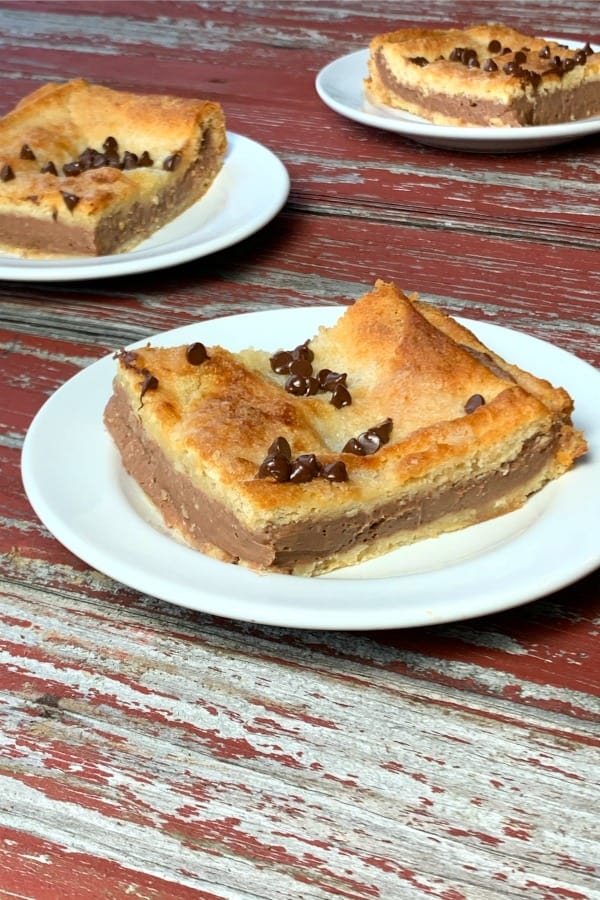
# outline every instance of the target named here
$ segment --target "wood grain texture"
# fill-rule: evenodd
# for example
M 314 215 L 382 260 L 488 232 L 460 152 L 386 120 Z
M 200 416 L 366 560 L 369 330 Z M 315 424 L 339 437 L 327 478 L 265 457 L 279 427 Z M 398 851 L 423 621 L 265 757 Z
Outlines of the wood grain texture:
M 598 136 L 536 153 L 488 156 L 437 150 L 345 120 L 321 104 L 314 88 L 315 74 L 331 59 L 364 46 L 373 33 L 414 22 L 414 3 L 270 0 L 239 2 L 42 2 L 9 0 L 0 7 L 0 114 L 44 81 L 81 76 L 125 89 L 209 96 L 224 104 L 229 128 L 271 147 L 287 165 L 293 187 L 283 212 L 259 233 L 220 253 L 163 271 L 95 281 L 44 283 L 0 282 L 0 897 L 33 900 L 219 900 L 345 898 L 356 900 L 598 900 L 600 893 L 598 802 L 600 795 L 600 570 L 528 606 L 474 620 L 424 628 L 357 633 L 273 628 L 186 610 L 118 584 L 62 548 L 35 516 L 21 487 L 20 452 L 26 431 L 43 401 L 79 370 L 133 340 L 214 317 L 282 307 L 347 304 L 384 277 L 454 313 L 533 334 L 600 366 L 600 153 Z M 541 0 L 433 0 L 418 11 L 420 21 L 434 25 L 499 19 L 526 30 L 600 41 L 600 8 L 595 0 L 549 5 Z

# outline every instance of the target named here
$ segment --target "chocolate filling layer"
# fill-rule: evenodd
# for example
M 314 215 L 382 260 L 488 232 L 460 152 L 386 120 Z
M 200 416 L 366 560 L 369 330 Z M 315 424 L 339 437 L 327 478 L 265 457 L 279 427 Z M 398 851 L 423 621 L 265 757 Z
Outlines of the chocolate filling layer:
M 108 255 L 122 249 L 128 249 L 168 222 L 188 206 L 190 196 L 196 199 L 204 193 L 197 183 L 209 183 L 217 172 L 218 154 L 213 131 L 209 127 L 201 139 L 197 157 L 180 180 L 170 183 L 167 188 L 158 194 L 157 203 L 136 203 L 112 216 L 106 216 L 99 221 L 96 227 L 87 228 L 78 224 L 69 224 L 68 219 L 43 219 L 31 216 L 2 214 L 0 218 L 0 244 L 36 254 L 79 255 Z
M 425 93 L 411 88 L 401 83 L 394 77 L 385 60 L 383 53 L 380 49 L 375 60 L 379 77 L 387 89 L 403 102 L 420 107 L 425 110 L 468 122 L 474 125 L 488 125 L 491 119 L 500 121 L 503 125 L 512 126 L 554 124 L 587 118 L 600 113 L 600 81 L 588 82 L 570 90 L 556 90 L 549 93 L 536 93 L 533 99 L 523 98 L 508 107 L 503 103 L 466 96 L 459 96 L 442 93 Z
M 123 390 L 118 388 L 106 407 L 105 422 L 121 454 L 125 467 L 160 511 L 167 525 L 181 531 L 190 543 L 202 549 L 208 544 L 220 547 L 234 562 L 240 559 L 256 567 L 290 571 L 299 563 L 325 559 L 405 530 L 416 530 L 444 516 L 467 510 L 474 510 L 473 521 L 490 517 L 497 500 L 527 485 L 546 465 L 552 457 L 558 439 L 556 435 L 538 434 L 524 444 L 518 457 L 502 466 L 500 470 L 447 487 L 436 493 L 422 494 L 413 499 L 389 501 L 370 511 L 361 511 L 338 517 L 294 523 L 260 532 L 249 531 L 239 522 L 233 511 L 199 491 L 188 477 L 174 470 L 158 446 L 147 437 Z

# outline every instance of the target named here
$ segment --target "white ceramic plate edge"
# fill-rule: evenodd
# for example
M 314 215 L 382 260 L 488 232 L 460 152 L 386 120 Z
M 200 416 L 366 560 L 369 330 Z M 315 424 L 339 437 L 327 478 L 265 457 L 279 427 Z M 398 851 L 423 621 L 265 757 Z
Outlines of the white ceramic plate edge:
M 260 229 L 281 210 L 289 194 L 290 184 L 288 172 L 279 158 L 261 143 L 228 131 L 228 145 L 224 165 L 208 192 L 190 208 L 131 251 L 110 256 L 56 259 L 50 260 L 27 259 L 0 253 L 0 279 L 35 282 L 86 280 L 152 271 L 203 257 L 237 243 Z
M 376 561 L 316 579 L 271 574 L 261 575 L 211 559 L 177 542 L 141 514 L 133 487 L 122 471 L 117 454 L 101 422 L 102 411 L 110 393 L 115 360 L 107 356 L 78 374 L 50 397 L 35 417 L 24 442 L 22 462 L 23 483 L 33 508 L 50 531 L 72 552 L 99 570 L 133 588 L 181 606 L 213 614 L 279 626 L 343 630 L 410 627 L 469 618 L 519 605 L 558 589 L 593 570 L 600 562 L 598 536 L 600 521 L 600 418 L 595 400 L 600 390 L 600 373 L 581 360 L 545 342 L 489 324 L 467 321 L 467 325 L 501 354 L 547 377 L 554 372 L 575 398 L 576 410 L 590 442 L 590 454 L 575 469 L 531 499 L 524 509 L 479 526 L 396 551 Z M 154 343 L 186 343 L 193 339 L 225 344 L 235 350 L 255 342 L 252 335 L 270 334 L 269 350 L 286 345 L 285 336 L 310 337 L 319 325 L 333 323 L 341 309 L 316 307 L 245 314 L 179 328 L 151 338 Z M 55 450 L 75 411 L 79 410 L 77 429 L 58 458 Z M 432 555 L 442 561 L 428 571 L 418 569 Z

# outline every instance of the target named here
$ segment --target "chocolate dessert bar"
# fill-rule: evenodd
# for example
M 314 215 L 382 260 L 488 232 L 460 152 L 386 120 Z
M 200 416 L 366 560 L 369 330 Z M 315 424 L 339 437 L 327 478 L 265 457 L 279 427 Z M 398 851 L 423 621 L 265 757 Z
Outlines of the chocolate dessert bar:
M 480 24 L 464 30 L 453 29 L 441 30 L 409 28 L 375 36 L 370 43 L 369 76 L 365 83 L 366 96 L 376 103 L 406 111 L 438 124 L 466 126 L 507 126 L 512 127 L 554 124 L 600 115 L 600 53 L 593 51 L 588 42 L 575 49 L 545 38 L 527 35 L 501 24 Z
M 235 354 L 219 346 L 145 347 L 117 352 L 114 390 L 105 410 L 105 423 L 121 455 L 124 466 L 158 508 L 166 523 L 202 552 L 263 571 L 315 575 L 377 556 L 401 545 L 462 528 L 518 508 L 546 483 L 564 473 L 586 449 L 585 439 L 571 424 L 572 401 L 567 392 L 504 361 L 447 314 L 378 280 L 373 290 L 351 305 L 332 327 L 323 327 L 311 338 L 290 334 L 290 346 L 272 353 L 251 349 Z
M 49 258 L 57 256 L 106 255 L 129 250 L 191 205 L 207 191 L 222 166 L 226 147 L 225 121 L 221 107 L 212 101 L 125 93 L 77 79 L 63 84 L 47 84 L 23 99 L 14 110 L 0 120 L 0 248 L 19 255 Z

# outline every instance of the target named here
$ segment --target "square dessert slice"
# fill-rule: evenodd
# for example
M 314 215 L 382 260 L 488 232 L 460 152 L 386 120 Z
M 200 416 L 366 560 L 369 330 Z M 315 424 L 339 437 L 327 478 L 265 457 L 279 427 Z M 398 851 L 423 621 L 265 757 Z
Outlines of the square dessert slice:
M 539 37 L 527 35 L 501 24 L 480 24 L 464 30 L 453 29 L 439 30 L 409 28 L 375 36 L 370 43 L 369 77 L 365 82 L 366 95 L 376 103 L 404 110 L 438 124 L 466 126 L 521 126 L 554 124 L 600 115 L 600 53 L 594 52 L 588 43 L 576 49 Z
M 41 257 L 112 254 L 130 249 L 189 207 L 207 191 L 222 166 L 226 147 L 225 121 L 221 107 L 212 101 L 127 93 L 77 80 L 61 84 L 47 84 L 23 99 L 14 110 L 0 120 L 0 247 L 17 255 Z
M 261 570 L 313 575 L 377 556 L 401 545 L 455 530 L 516 509 L 547 482 L 563 474 L 586 449 L 584 438 L 571 424 L 572 401 L 566 392 L 502 360 L 459 323 L 437 309 L 405 295 L 393 285 L 377 281 L 374 289 L 350 306 L 332 327 L 322 327 L 312 339 L 298 343 L 305 336 L 290 335 L 291 349 L 273 353 L 252 349 L 235 354 L 217 346 L 146 347 L 118 352 L 113 394 L 105 409 L 105 424 L 120 452 L 125 467 L 159 509 L 166 523 L 202 552 Z

